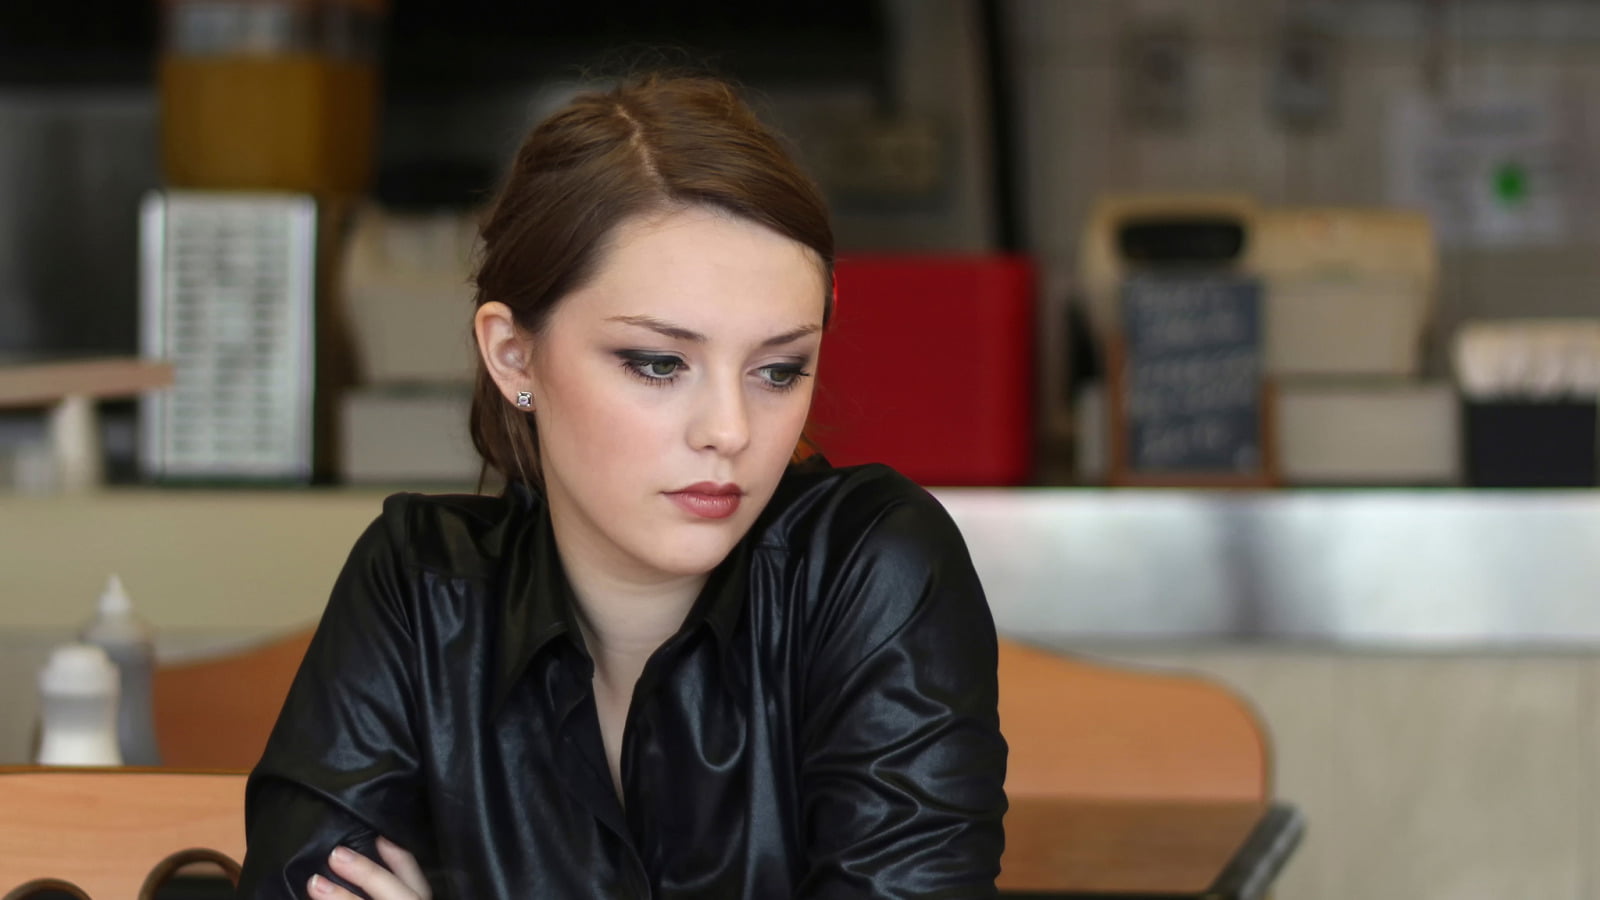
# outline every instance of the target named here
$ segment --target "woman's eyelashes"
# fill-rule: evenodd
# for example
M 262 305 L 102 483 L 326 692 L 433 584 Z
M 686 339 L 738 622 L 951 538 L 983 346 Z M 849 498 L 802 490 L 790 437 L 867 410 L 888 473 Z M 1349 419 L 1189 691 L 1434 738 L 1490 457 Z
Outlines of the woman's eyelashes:
M 811 373 L 804 370 L 802 365 L 797 363 L 775 364 L 762 367 L 758 370 L 769 387 L 779 391 L 789 391 L 799 386 L 801 378 L 810 377 Z
M 679 373 L 688 369 L 688 363 L 679 356 L 641 351 L 625 350 L 615 352 L 622 364 L 623 369 L 638 379 L 652 386 L 663 387 L 676 381 Z M 772 390 L 782 392 L 791 390 L 798 386 L 803 378 L 810 377 L 811 373 L 805 370 L 803 361 L 767 364 L 755 370 L 766 387 Z
M 618 351 L 616 355 L 620 358 L 624 369 L 643 381 L 654 386 L 664 386 L 674 381 L 679 370 L 686 367 L 686 363 L 678 356 L 646 353 L 637 351 Z

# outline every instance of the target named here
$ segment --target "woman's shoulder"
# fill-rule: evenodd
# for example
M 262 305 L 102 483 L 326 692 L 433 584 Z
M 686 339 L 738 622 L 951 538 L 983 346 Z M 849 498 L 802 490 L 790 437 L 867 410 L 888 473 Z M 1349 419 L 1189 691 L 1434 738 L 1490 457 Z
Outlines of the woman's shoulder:
M 756 545 L 782 557 L 790 609 L 818 652 L 816 659 L 857 659 L 915 622 L 951 616 L 980 626 L 989 616 L 983 592 L 959 529 L 938 500 L 922 487 L 885 465 L 869 465 L 817 471 L 790 472 L 774 499 L 771 516 Z
M 409 566 L 459 577 L 486 577 L 492 574 L 531 499 L 512 490 L 504 495 L 397 493 L 385 498 L 381 513 L 364 540 L 385 542 L 393 554 Z
M 833 468 L 824 463 L 802 464 L 790 467 L 758 526 L 757 545 L 828 554 L 859 554 L 865 551 L 916 556 L 949 551 L 954 541 L 966 555 L 959 531 L 942 505 L 924 488 L 887 465 L 875 464 Z

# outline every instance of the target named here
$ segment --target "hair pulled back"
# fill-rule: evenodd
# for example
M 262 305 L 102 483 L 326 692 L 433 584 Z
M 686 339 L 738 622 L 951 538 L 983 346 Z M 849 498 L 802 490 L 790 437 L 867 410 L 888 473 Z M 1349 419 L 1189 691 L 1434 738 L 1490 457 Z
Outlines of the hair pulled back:
M 595 275 L 611 233 L 632 217 L 692 207 L 710 207 L 765 226 L 812 249 L 821 263 L 826 325 L 832 314 L 833 236 L 826 205 L 814 184 L 727 82 L 711 77 L 656 74 L 628 79 L 609 90 L 583 93 L 533 128 L 520 147 L 481 228 L 481 255 L 475 279 L 477 305 L 497 300 L 509 307 L 522 330 L 538 334 L 559 302 Z M 473 442 L 484 463 L 510 483 L 541 484 L 535 414 L 515 408 L 504 397 L 479 358 L 469 424 Z

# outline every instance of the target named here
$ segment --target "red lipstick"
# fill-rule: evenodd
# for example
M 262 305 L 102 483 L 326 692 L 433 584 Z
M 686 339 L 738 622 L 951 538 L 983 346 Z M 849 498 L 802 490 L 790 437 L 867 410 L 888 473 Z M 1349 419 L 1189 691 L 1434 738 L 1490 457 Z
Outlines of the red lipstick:
M 737 511 L 743 492 L 737 484 L 720 484 L 709 482 L 701 482 L 673 492 L 669 492 L 665 495 L 681 509 L 694 516 L 707 519 L 720 519 L 729 517 Z

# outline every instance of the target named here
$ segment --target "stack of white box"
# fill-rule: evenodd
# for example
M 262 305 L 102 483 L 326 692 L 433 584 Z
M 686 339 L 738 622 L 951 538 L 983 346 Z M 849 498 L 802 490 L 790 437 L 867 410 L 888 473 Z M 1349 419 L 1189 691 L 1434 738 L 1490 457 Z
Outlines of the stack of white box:
M 363 386 L 345 393 L 341 421 L 342 477 L 350 483 L 473 487 L 479 475 L 479 463 L 467 429 L 475 355 L 471 334 L 472 290 L 469 283 L 475 224 L 470 215 L 454 213 L 397 215 L 370 208 L 359 217 L 344 261 L 340 287 L 360 356 Z
M 1432 316 L 1437 277 L 1437 254 L 1430 222 L 1418 212 L 1372 209 L 1261 209 L 1243 197 L 1106 200 L 1085 237 L 1084 278 L 1089 293 L 1091 317 L 1102 335 L 1115 315 L 1116 290 L 1122 269 L 1109 234 L 1131 214 L 1146 218 L 1171 210 L 1174 216 L 1214 215 L 1234 218 L 1245 227 L 1247 236 L 1237 269 L 1262 279 L 1265 299 L 1266 373 L 1274 388 L 1276 435 L 1281 476 L 1289 484 L 1450 484 L 1460 481 L 1459 402 L 1451 381 L 1421 379 L 1423 341 Z M 1100 384 L 1079 395 L 1076 411 L 1080 477 L 1100 481 L 1106 470 L 1106 414 Z

